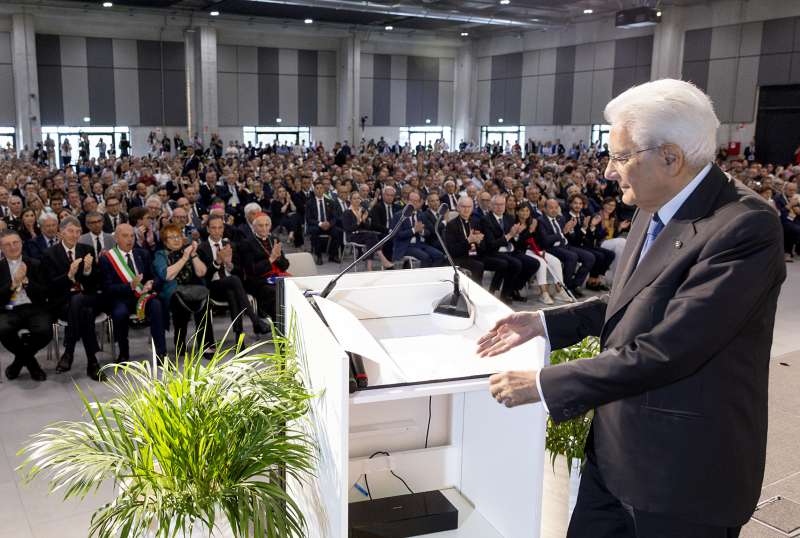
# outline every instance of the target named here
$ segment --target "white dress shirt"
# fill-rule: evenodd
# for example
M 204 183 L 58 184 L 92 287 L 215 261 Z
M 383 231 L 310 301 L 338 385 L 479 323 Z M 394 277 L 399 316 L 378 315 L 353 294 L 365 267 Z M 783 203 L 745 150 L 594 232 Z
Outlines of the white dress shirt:
M 657 213 L 665 227 L 681 207 L 700 184 L 710 171 L 712 163 L 708 163 L 682 190 L 660 208 Z M 540 310 L 539 313 L 544 332 L 546 355 L 549 355 L 551 349 L 549 339 L 544 313 Z M 549 411 L 545 401 L 541 386 L 540 377 L 540 369 L 536 375 L 536 383 L 541 402 L 548 415 Z

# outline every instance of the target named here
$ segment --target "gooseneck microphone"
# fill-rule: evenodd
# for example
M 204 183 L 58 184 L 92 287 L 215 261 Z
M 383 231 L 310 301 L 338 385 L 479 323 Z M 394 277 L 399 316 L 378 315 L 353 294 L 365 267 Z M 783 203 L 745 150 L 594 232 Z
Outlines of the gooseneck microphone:
M 465 320 L 469 320 L 471 325 L 473 311 L 471 312 L 468 299 L 460 288 L 458 271 L 445 242 L 441 236 L 439 228 L 442 218 L 448 209 L 446 205 L 441 205 L 438 210 L 435 224 L 434 231 L 454 272 L 453 281 L 453 292 L 447 295 L 440 300 L 434 310 L 434 314 L 458 318 Z
M 368 258 L 381 247 L 395 236 L 405 219 L 411 216 L 414 207 L 408 203 L 403 209 L 400 217 L 395 225 L 388 234 L 371 248 L 362 254 L 359 258 L 355 260 L 342 271 L 333 279 L 330 281 L 320 294 L 321 297 L 326 298 L 333 290 L 336 284 L 340 278 L 358 264 Z

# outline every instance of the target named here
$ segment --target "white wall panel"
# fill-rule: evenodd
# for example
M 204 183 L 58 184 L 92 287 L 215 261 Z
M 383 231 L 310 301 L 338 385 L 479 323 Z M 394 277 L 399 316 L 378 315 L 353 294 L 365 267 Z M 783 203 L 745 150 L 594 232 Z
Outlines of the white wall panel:
M 258 91 L 258 75 L 251 73 L 239 73 L 237 87 L 238 93 L 237 112 L 238 120 L 242 126 L 257 126 L 259 122 Z
M 290 49 L 280 48 L 278 54 L 278 60 L 279 74 L 284 75 L 298 75 L 298 49 Z
M 138 71 L 131 69 L 114 69 L 115 99 L 115 105 L 116 121 L 117 125 L 126 126 L 140 126 Z M 117 48 L 115 45 L 115 62 Z
M 279 111 L 283 126 L 293 126 L 298 124 L 298 77 L 294 75 L 279 75 L 278 79 L 279 83 Z
M 86 67 L 62 67 L 62 74 L 64 117 L 65 124 L 71 126 L 79 126 L 84 125 L 83 118 L 90 116 L 88 89 L 88 71 Z
M 522 75 L 523 77 L 537 75 L 539 74 L 540 51 L 536 50 L 528 51 L 523 52 L 523 62 Z
M 536 119 L 536 124 L 552 124 L 553 120 L 555 81 L 555 75 L 545 75 L 539 77 L 539 83 L 537 96 Z
M 317 77 L 318 88 L 317 95 L 318 100 L 317 111 L 317 124 L 325 126 L 335 126 L 337 121 L 337 105 L 338 101 L 337 94 L 337 81 L 335 77 Z
M 87 66 L 86 38 L 82 37 L 67 36 L 61 35 L 60 42 L 61 64 L 64 66 L 83 67 Z M 65 84 L 64 88 L 68 88 Z
M 522 77 L 521 99 L 520 118 L 521 124 L 536 124 L 536 113 L 538 94 L 538 87 L 539 77 L 533 76 Z
M 453 122 L 454 98 L 454 83 L 450 81 L 440 81 L 438 85 L 438 125 L 452 126 Z
M 407 83 L 405 79 L 393 79 L 390 82 L 390 101 L 391 105 L 390 116 L 390 123 L 394 126 L 406 126 L 407 90 Z M 394 65 L 394 56 L 392 60 L 392 65 Z

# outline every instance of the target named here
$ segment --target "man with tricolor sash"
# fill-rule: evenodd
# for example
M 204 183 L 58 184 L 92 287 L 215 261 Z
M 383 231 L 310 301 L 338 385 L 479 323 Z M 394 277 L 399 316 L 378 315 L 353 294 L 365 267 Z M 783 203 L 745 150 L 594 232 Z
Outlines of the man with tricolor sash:
M 103 292 L 114 326 L 115 338 L 119 346 L 118 362 L 130 360 L 128 340 L 129 317 L 133 314 L 140 320 L 147 319 L 150 325 L 150 330 L 156 354 L 161 358 L 166 354 L 165 321 L 163 306 L 154 289 L 155 282 L 150 255 L 146 250 L 135 247 L 134 228 L 128 224 L 119 224 L 114 235 L 117 245 L 104 253 L 100 260 L 100 267 L 103 285 Z

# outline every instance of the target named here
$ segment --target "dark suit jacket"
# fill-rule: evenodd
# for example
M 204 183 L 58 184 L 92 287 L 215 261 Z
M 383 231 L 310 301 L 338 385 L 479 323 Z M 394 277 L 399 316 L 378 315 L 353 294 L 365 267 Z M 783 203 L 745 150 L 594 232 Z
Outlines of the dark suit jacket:
M 100 259 L 100 276 L 104 297 L 108 300 L 134 301 L 136 297 L 129 284 L 121 279 L 105 255 Z M 152 265 L 152 259 L 148 251 L 142 248 L 134 247 L 132 252 L 137 271 L 142 274 L 142 283 L 152 280 L 156 283 L 155 276 Z
M 60 242 L 45 250 L 42 262 L 42 266 L 48 281 L 48 295 L 50 303 L 55 308 L 60 308 L 69 300 L 73 283 L 68 277 L 70 263 L 65 250 Z M 88 294 L 96 292 L 100 280 L 96 263 L 93 263 L 93 270 L 88 276 L 84 275 L 82 265 L 78 270 L 75 276 L 83 291 Z M 75 258 L 82 258 L 88 254 L 94 255 L 93 248 L 85 244 L 78 243 L 75 247 Z
M 312 197 L 307 201 L 305 212 L 306 230 L 309 235 L 315 235 L 321 233 L 319 226 L 320 218 L 318 205 L 316 197 Z M 333 203 L 328 198 L 323 198 L 325 206 L 325 218 L 327 222 L 336 223 L 336 210 Z
M 206 284 L 210 285 L 215 274 L 219 274 L 221 278 L 225 276 L 224 271 L 224 267 L 215 267 L 214 260 L 213 250 L 208 240 L 204 240 L 199 243 L 197 253 L 201 261 L 207 266 L 207 271 L 205 276 Z M 239 256 L 239 250 L 232 242 L 233 255 L 232 259 L 233 265 L 233 270 L 229 273 L 243 279 L 244 276 L 241 268 Z
M 435 233 L 436 214 L 431 210 L 428 209 L 420 213 L 420 218 L 425 225 L 424 235 L 426 243 L 440 250 L 444 250 Z M 445 219 L 442 219 L 439 223 L 439 232 L 444 240 L 445 235 Z
M 767 393 L 770 352 L 778 294 L 786 274 L 781 227 L 776 213 L 761 198 L 714 167 L 659 235 L 640 264 L 636 265 L 652 215 L 640 210 L 633 222 L 610 297 L 596 298 L 574 305 L 544 311 L 551 345 L 555 350 L 575 343 L 587 336 L 600 336 L 603 351 L 595 358 L 544 368 L 540 374 L 541 389 L 553 421 L 559 422 L 596 409 L 587 449 L 594 454 L 605 484 L 616 497 L 640 510 L 670 515 L 705 524 L 728 527 L 741 526 L 749 519 L 759 498 L 764 471 L 767 428 Z
M 372 224 L 374 230 L 380 232 L 382 236 L 387 234 L 390 228 L 390 224 L 387 220 L 386 210 L 384 202 L 381 199 L 370 211 L 370 217 Z M 402 211 L 402 207 L 395 202 L 392 206 L 392 210 L 393 216 L 398 214 Z
M 242 251 L 241 258 L 244 262 L 244 272 L 246 280 L 253 282 L 263 282 L 265 275 L 269 274 L 272 269 L 272 265 L 269 260 L 269 256 L 275 240 L 271 235 L 268 239 L 269 243 L 266 247 L 262 245 L 260 240 L 254 235 L 242 242 Z M 282 251 L 281 257 L 276 260 L 276 266 L 282 271 L 287 271 L 289 267 L 290 263 Z
M 40 305 L 46 304 L 47 294 L 47 283 L 46 278 L 42 271 L 40 262 L 23 254 L 22 261 L 27 265 L 27 272 L 28 284 L 25 289 L 28 296 L 33 304 Z M 0 262 L 0 306 L 5 306 L 10 301 L 12 293 L 11 289 L 12 277 L 7 259 L 3 258 Z M 0 312 L 4 312 L 3 308 L 0 308 Z
M 444 240 L 451 255 L 454 259 L 457 258 L 467 257 L 469 254 L 469 244 L 465 235 L 464 228 L 461 217 L 459 216 L 450 220 L 446 226 L 446 232 L 444 236 Z M 485 238 L 477 247 L 478 258 L 485 253 Z
M 26 256 L 40 260 L 44 257 L 44 253 L 49 247 L 46 238 L 41 233 L 34 238 L 25 241 L 23 245 L 23 252 Z M 57 240 L 55 244 L 59 244 Z
M 505 236 L 513 225 L 515 221 L 508 215 L 504 214 L 502 218 L 503 222 L 502 230 L 493 213 L 489 212 L 483 218 L 481 222 L 481 229 L 485 236 L 484 241 L 487 254 L 496 254 L 501 247 L 507 247 L 511 246 L 511 242 L 506 239 Z
M 111 216 L 107 213 L 103 215 L 103 231 L 106 233 L 113 233 L 115 229 L 112 224 Z M 128 222 L 128 218 L 127 214 L 120 212 L 119 215 L 118 224 L 126 223 Z
M 539 246 L 544 249 L 548 249 L 554 246 L 558 242 L 562 243 L 557 247 L 563 247 L 567 246 L 562 238 L 559 234 L 559 231 L 555 228 L 547 215 L 543 215 L 539 220 L 539 224 L 537 228 L 537 232 L 536 239 Z M 561 226 L 561 218 L 556 219 Z

